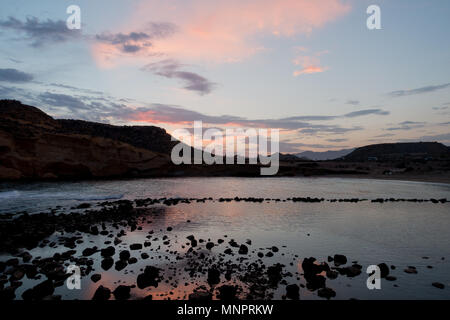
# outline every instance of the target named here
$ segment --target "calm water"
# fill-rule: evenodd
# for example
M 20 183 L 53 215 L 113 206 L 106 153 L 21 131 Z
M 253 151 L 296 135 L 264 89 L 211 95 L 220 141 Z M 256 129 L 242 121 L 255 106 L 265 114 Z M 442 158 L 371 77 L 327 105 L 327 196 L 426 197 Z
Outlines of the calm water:
M 155 237 L 169 226 L 173 227 L 172 235 L 181 241 L 175 245 L 181 246 L 186 236 L 193 233 L 197 238 L 216 240 L 226 235 L 243 244 L 247 238 L 252 240 L 251 250 L 275 245 L 279 247 L 287 246 L 272 258 L 265 258 L 267 265 L 279 262 L 286 264 L 289 271 L 300 272 L 298 264 L 305 257 L 313 256 L 324 262 L 328 255 L 345 254 L 351 261 L 356 260 L 365 268 L 360 276 L 353 278 L 339 277 L 335 280 L 327 280 L 327 286 L 336 289 L 338 299 L 358 298 L 363 299 L 450 299 L 450 204 L 414 203 L 380 203 L 361 202 L 356 204 L 348 203 L 300 203 L 284 202 L 254 203 L 234 202 L 228 203 L 209 202 L 205 203 L 180 204 L 173 207 L 158 205 L 159 213 L 154 215 L 152 226 L 143 226 L 143 230 L 128 233 L 123 244 L 118 246 L 116 253 L 134 242 L 143 242 L 150 228 L 156 232 Z M 68 208 L 83 202 L 95 203 L 105 200 L 168 197 L 255 197 L 286 198 L 294 196 L 304 197 L 345 198 L 450 198 L 450 185 L 412 182 L 327 178 L 269 178 L 265 179 L 221 178 L 181 178 L 177 179 L 157 179 L 67 183 L 5 184 L 0 187 L 0 213 L 25 211 L 38 212 L 57 206 Z M 133 284 L 139 269 L 149 264 L 164 266 L 172 257 L 163 249 L 147 252 L 155 259 L 140 261 L 121 272 L 113 271 L 103 272 L 101 281 L 94 285 L 87 276 L 83 281 L 83 290 L 73 292 L 62 287 L 56 292 L 66 298 L 90 298 L 100 283 L 114 288 L 119 283 Z M 368 265 L 382 263 L 397 266 L 396 270 L 390 272 L 399 280 L 392 282 L 383 281 L 381 290 L 367 290 L 365 269 Z M 37 248 L 32 251 L 33 256 L 48 256 L 68 249 L 61 247 L 53 250 Z M 96 245 L 103 248 L 105 239 L 97 236 L 87 239 L 86 246 Z M 182 298 L 192 287 L 179 287 L 174 293 L 173 298 Z M 317 295 L 302 288 L 301 299 L 317 299 Z M 418 274 L 407 274 L 402 270 L 411 265 L 417 268 Z M 436 281 L 446 284 L 445 290 L 432 287 L 431 283 Z M 149 292 L 133 290 L 132 294 L 137 298 Z M 149 293 L 163 292 L 168 289 L 162 286 Z M 275 294 L 275 298 L 280 298 L 284 291 L 284 286 Z M 293 266 L 289 265 L 295 253 L 299 257 Z M 26 288 L 22 287 L 15 292 L 18 297 Z M 96 260 L 95 269 L 101 271 Z M 84 246 L 76 248 L 80 253 Z M 289 283 L 297 283 L 294 277 Z

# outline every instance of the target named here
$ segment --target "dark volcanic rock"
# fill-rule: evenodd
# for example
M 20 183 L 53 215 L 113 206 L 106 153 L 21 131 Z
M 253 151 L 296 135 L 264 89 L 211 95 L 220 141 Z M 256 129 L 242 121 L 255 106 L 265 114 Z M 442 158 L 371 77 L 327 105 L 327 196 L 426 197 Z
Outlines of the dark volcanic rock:
M 108 247 L 101 250 L 101 256 L 106 257 L 112 257 L 115 253 L 115 248 L 111 246 Z
M 338 266 L 343 265 L 347 263 L 347 257 L 345 255 L 335 254 L 333 259 L 336 266 Z
M 130 293 L 131 289 L 130 286 L 120 285 L 113 291 L 113 294 L 116 300 L 128 300 L 130 297 Z
M 239 249 L 238 253 L 244 255 L 248 253 L 248 247 L 246 245 L 242 244 L 241 245 Z
M 147 266 L 142 274 L 138 275 L 137 280 L 137 284 L 138 288 L 143 289 L 150 286 L 157 287 L 160 280 L 161 280 L 159 275 L 160 269 L 152 266 Z
M 286 287 L 286 297 L 292 300 L 299 300 L 300 295 L 299 294 L 300 287 L 296 284 L 292 284 L 287 286 Z
M 97 247 L 92 247 L 94 248 L 87 248 L 83 250 L 82 255 L 85 256 L 90 256 L 98 251 Z
M 124 269 L 128 264 L 126 261 L 120 260 L 115 263 L 115 269 L 118 271 L 120 271 Z
M 129 251 L 128 250 L 124 250 L 120 252 L 119 256 L 120 260 L 127 261 L 129 260 L 130 256 L 131 256 Z
M 130 247 L 131 250 L 138 250 L 142 249 L 143 246 L 141 245 L 143 244 L 137 243 L 133 244 L 131 244 Z
M 220 287 L 219 286 L 218 291 L 219 291 L 218 298 L 223 301 L 231 301 L 236 300 L 237 288 L 236 286 L 226 285 L 224 285 Z
M 382 263 L 380 264 L 378 264 L 378 266 L 380 269 L 381 274 L 381 278 L 386 278 L 389 274 L 390 270 L 388 266 L 386 265 L 388 264 Z
M 94 274 L 91 276 L 91 280 L 95 283 L 97 282 L 101 279 L 101 275 L 99 274 Z
M 107 288 L 101 285 L 102 286 L 99 286 L 94 295 L 92 299 L 92 300 L 101 301 L 105 301 L 110 299 L 111 293 L 110 289 Z
M 110 269 L 114 263 L 114 260 L 112 258 L 108 257 L 109 258 L 106 258 L 102 260 L 101 265 L 102 269 L 106 271 Z
M 276 264 L 267 268 L 267 275 L 269 279 L 269 284 L 272 286 L 276 286 L 278 283 L 282 278 L 282 273 L 283 265 L 279 264 Z
M 220 271 L 215 268 L 210 268 L 208 271 L 208 276 L 207 280 L 210 285 L 214 285 L 219 283 L 220 281 Z

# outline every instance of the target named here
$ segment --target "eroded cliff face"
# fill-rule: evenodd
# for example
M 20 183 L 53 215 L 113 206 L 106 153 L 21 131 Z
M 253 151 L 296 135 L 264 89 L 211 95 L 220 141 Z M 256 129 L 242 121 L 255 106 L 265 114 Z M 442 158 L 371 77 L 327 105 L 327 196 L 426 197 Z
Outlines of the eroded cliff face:
M 170 158 L 167 154 L 137 147 L 117 140 L 85 134 L 79 134 L 67 131 L 60 123 L 36 108 L 24 105 L 16 101 L 1 100 L 0 105 L 0 180 L 35 179 L 71 179 L 117 177 L 126 176 L 150 176 L 159 174 L 170 165 Z M 164 133 L 163 141 L 167 141 L 171 137 Z M 158 139 L 153 136 L 148 139 Z M 115 130 L 113 125 L 110 130 Z

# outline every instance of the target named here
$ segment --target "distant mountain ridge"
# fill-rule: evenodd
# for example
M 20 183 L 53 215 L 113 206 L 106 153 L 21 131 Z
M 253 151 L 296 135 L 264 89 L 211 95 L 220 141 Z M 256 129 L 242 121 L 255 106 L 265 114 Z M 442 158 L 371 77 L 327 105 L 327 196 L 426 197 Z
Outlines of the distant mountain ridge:
M 352 152 L 343 158 L 347 161 L 365 161 L 369 160 L 390 161 L 401 160 L 405 158 L 415 158 L 419 159 L 432 158 L 448 158 L 450 155 L 450 148 L 438 142 L 411 142 L 407 143 L 393 143 L 377 144 L 365 146 L 356 149 Z
M 350 149 L 344 149 L 333 151 L 334 150 L 329 151 L 319 152 L 309 151 L 305 151 L 297 154 L 295 155 L 299 158 L 305 158 L 310 160 L 319 161 L 330 160 L 334 160 L 345 156 L 349 154 L 356 149 L 352 148 Z

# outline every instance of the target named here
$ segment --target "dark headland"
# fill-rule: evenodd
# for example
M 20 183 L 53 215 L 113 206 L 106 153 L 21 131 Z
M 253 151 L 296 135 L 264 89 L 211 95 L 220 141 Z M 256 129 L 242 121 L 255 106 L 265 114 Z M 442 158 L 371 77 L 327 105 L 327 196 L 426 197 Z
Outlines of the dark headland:
M 170 159 L 170 152 L 175 143 L 164 129 L 153 126 L 120 126 L 77 120 L 56 120 L 37 108 L 23 104 L 14 100 L 0 100 L 0 180 L 86 179 L 144 177 L 217 176 L 259 176 L 260 170 L 259 165 L 187 165 L 175 166 Z M 338 159 L 325 161 L 315 161 L 290 155 L 280 155 L 280 168 L 277 176 L 339 176 L 445 182 L 450 182 L 450 148 L 438 142 L 415 142 L 413 143 L 396 143 L 371 145 L 358 148 L 344 157 Z

